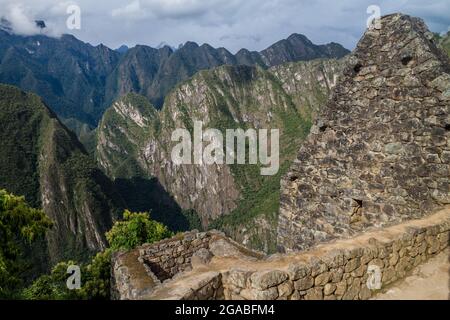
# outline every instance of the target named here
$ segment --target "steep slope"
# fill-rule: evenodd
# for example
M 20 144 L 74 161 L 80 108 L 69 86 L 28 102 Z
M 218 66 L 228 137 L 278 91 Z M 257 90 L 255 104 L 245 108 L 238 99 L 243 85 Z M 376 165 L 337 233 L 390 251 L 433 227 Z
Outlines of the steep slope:
M 41 35 L 33 36 L 18 36 L 0 30 L 0 82 L 17 86 L 24 90 L 30 91 L 40 95 L 59 117 L 66 119 L 73 118 L 94 127 L 103 113 L 107 98 L 104 91 L 107 76 L 111 73 L 119 58 L 120 54 L 102 45 L 94 47 L 81 41 L 70 35 L 64 35 L 58 39 Z
M 449 56 L 450 58 L 450 31 L 443 36 L 438 36 L 438 40 L 439 44 Z
M 303 36 L 293 35 L 288 39 L 302 38 L 302 41 L 284 41 L 289 44 L 279 49 L 279 44 L 265 53 L 251 52 L 242 49 L 236 56 L 223 48 L 214 48 L 206 44 L 200 46 L 192 42 L 188 42 L 178 50 L 165 46 L 157 49 L 141 45 L 119 52 L 108 48 L 103 45 L 94 46 L 83 42 L 70 35 L 64 35 L 59 38 L 52 38 L 44 35 L 28 36 L 21 36 L 13 34 L 7 23 L 0 23 L 0 58 L 0 82 L 11 84 L 40 95 L 64 123 L 72 129 L 87 145 L 92 144 L 91 130 L 96 127 L 105 110 L 117 99 L 128 93 L 137 93 L 145 96 L 159 109 L 162 105 L 165 97 L 176 85 L 192 76 L 200 70 L 209 69 L 222 65 L 236 65 L 240 64 L 270 67 L 281 62 L 307 60 L 324 57 L 331 58 L 338 58 L 349 52 L 341 46 L 332 44 L 317 47 Z
M 278 65 L 289 62 L 313 60 L 319 58 L 341 58 L 350 52 L 341 46 L 341 45 L 334 43 L 323 45 L 314 45 L 306 36 L 298 34 L 292 34 L 289 38 L 280 41 L 268 48 L 262 51 L 260 55 L 265 65 L 269 67 Z
M 145 46 L 138 46 L 129 50 L 119 63 L 114 73 L 110 78 L 108 90 L 110 96 L 118 98 L 129 92 L 133 92 L 146 96 L 156 107 L 160 108 L 164 102 L 164 98 L 175 85 L 189 78 L 199 71 L 223 65 L 238 65 L 259 66 L 267 68 L 289 62 L 306 61 L 321 58 L 341 58 L 350 52 L 338 44 L 333 43 L 325 45 L 314 45 L 305 35 L 293 34 L 287 39 L 279 42 L 260 52 L 251 52 L 243 48 L 235 56 L 223 48 L 214 48 L 207 44 L 199 45 L 193 42 L 188 42 L 177 51 L 165 46 L 158 50 Z
M 331 87 L 333 87 L 340 69 L 340 63 L 334 60 L 326 61 L 319 60 L 305 63 L 293 63 L 267 70 L 258 67 L 242 66 L 224 66 L 208 71 L 203 71 L 175 88 L 167 97 L 161 111 L 156 111 L 143 97 L 129 95 L 119 100 L 106 111 L 98 129 L 97 159 L 100 165 L 111 178 L 156 177 L 164 188 L 172 195 L 181 208 L 196 210 L 205 228 L 215 221 L 214 225 L 232 234 L 241 241 L 253 242 L 252 245 L 268 249 L 268 241 L 274 244 L 274 223 L 266 223 L 276 221 L 280 174 L 285 171 L 295 155 L 296 145 L 308 132 L 312 113 L 316 111 L 316 106 L 324 103 Z M 192 131 L 194 120 L 203 121 L 203 128 L 217 128 L 225 135 L 225 129 L 248 128 L 280 129 L 280 170 L 277 176 L 261 177 L 258 165 L 175 165 L 171 159 L 171 150 L 176 143 L 171 142 L 172 131 L 181 127 Z M 246 225 L 253 224 L 257 218 L 264 230 L 254 228 L 242 229 Z M 222 221 L 216 219 L 232 213 Z
M 398 14 L 382 17 L 381 29 L 367 31 L 350 57 L 343 76 L 334 90 L 333 97 L 323 109 L 308 138 L 302 146 L 296 160 L 282 181 L 281 204 L 278 226 L 278 244 L 281 250 L 300 250 L 337 237 L 347 237 L 371 227 L 377 227 L 419 217 L 450 203 L 449 179 L 450 173 L 450 68 L 449 57 L 438 46 L 422 20 Z
M 52 263 L 65 259 L 81 259 L 88 254 L 105 248 L 104 234 L 111 226 L 112 220 L 119 215 L 118 209 L 122 204 L 119 195 L 115 193 L 110 181 L 95 165 L 75 136 L 63 126 L 55 116 L 36 95 L 26 93 L 14 87 L 0 84 L 0 140 L 0 188 L 4 188 L 16 194 L 25 195 L 27 202 L 36 207 L 41 207 L 54 222 L 54 228 L 47 234 L 48 250 Z

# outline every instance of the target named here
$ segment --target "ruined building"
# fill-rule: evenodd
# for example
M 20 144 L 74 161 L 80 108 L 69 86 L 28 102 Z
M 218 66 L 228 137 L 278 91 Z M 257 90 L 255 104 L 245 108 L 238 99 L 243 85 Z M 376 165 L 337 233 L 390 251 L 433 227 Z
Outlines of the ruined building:
M 449 190 L 450 164 L 450 66 L 449 59 L 437 46 L 422 20 L 398 14 L 381 18 L 381 28 L 367 31 L 352 54 L 328 104 L 324 107 L 309 136 L 299 150 L 298 157 L 281 183 L 281 205 L 278 227 L 278 243 L 280 250 L 288 252 L 267 257 L 248 250 L 217 232 L 189 233 L 154 244 L 145 245 L 130 252 L 117 253 L 112 259 L 113 295 L 119 299 L 248 299 L 282 300 L 323 299 L 370 299 L 376 292 L 368 284 L 371 269 L 379 269 L 381 289 L 405 277 L 409 271 L 448 248 L 450 229 L 450 194 Z
M 281 205 L 278 229 L 278 246 L 282 251 L 301 250 L 337 237 L 348 237 L 372 227 L 379 227 L 421 217 L 450 202 L 449 184 L 450 160 L 450 115 L 450 66 L 448 57 L 437 46 L 422 19 L 396 14 L 381 18 L 381 28 L 367 31 L 350 58 L 349 63 L 328 104 L 324 107 L 307 140 L 300 148 L 298 158 L 282 181 L 281 194 Z

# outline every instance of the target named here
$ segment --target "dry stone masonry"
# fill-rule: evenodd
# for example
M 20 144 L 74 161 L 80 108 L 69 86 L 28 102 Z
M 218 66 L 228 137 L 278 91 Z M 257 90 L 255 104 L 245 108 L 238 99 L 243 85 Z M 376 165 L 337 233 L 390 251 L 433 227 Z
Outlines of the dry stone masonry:
M 146 265 L 145 260 L 152 259 L 149 255 L 162 257 L 161 252 L 152 250 L 162 247 L 164 254 L 169 253 L 168 247 L 172 248 L 173 258 L 179 256 L 176 252 L 185 247 L 179 236 L 166 242 L 117 255 L 113 259 L 113 277 L 115 284 L 115 298 L 122 299 L 221 300 L 367 300 L 382 289 L 386 289 L 396 281 L 402 279 L 414 268 L 447 249 L 450 238 L 450 207 L 425 218 L 411 221 L 387 228 L 371 231 L 351 239 L 344 239 L 331 243 L 320 245 L 311 250 L 298 253 L 276 255 L 264 257 L 256 253 L 249 252 L 219 233 L 186 234 L 209 244 L 204 248 L 199 243 L 200 251 L 210 251 L 209 258 L 200 265 L 193 265 L 162 284 Z M 379 287 L 371 287 L 367 285 L 374 270 L 378 270 Z M 196 256 L 187 249 L 187 255 Z
M 338 242 L 311 252 L 291 257 L 292 261 L 287 268 L 278 270 L 274 269 L 259 271 L 253 271 L 237 269 L 224 273 L 223 278 L 224 294 L 226 299 L 267 300 L 364 300 L 371 298 L 376 291 L 367 284 L 372 270 L 379 270 L 380 289 L 385 288 L 397 280 L 405 277 L 412 269 L 448 247 L 449 239 L 450 222 L 448 214 L 446 220 L 425 226 L 413 225 L 406 225 L 401 233 L 397 233 L 392 229 L 385 232 L 377 232 L 352 242 Z M 304 262 L 295 262 L 300 258 L 304 258 Z
M 191 271 L 195 267 L 200 267 L 209 263 L 213 257 L 234 257 L 255 259 L 263 257 L 261 253 L 250 251 L 229 238 L 225 237 L 223 233 L 214 231 L 200 233 L 194 230 L 153 244 L 146 244 L 132 251 L 116 253 L 112 259 L 112 278 L 113 288 L 112 297 L 119 299 L 140 299 L 149 298 L 165 285 Z M 210 272 L 201 275 L 193 281 L 188 281 L 188 285 L 182 286 L 173 298 L 180 299 L 190 297 L 189 299 L 204 299 L 212 295 L 216 298 L 222 297 L 221 284 L 221 274 L 214 272 Z
M 112 264 L 113 296 L 118 299 L 163 299 L 196 300 L 219 299 L 248 300 L 340 300 L 369 299 L 380 289 L 384 290 L 406 276 L 414 268 L 449 248 L 450 236 L 450 195 L 449 188 L 450 166 L 450 63 L 448 57 L 434 44 L 433 36 L 420 19 L 397 14 L 381 18 L 381 30 L 368 30 L 351 56 L 329 102 L 322 110 L 309 136 L 299 151 L 298 158 L 282 181 L 277 244 L 283 253 L 267 256 L 249 250 L 215 231 L 203 233 L 191 232 L 155 244 L 145 245 L 135 250 L 114 254 Z
M 281 204 L 278 228 L 278 245 L 281 251 L 301 250 L 334 238 L 351 236 L 369 228 L 387 225 L 423 216 L 450 202 L 449 182 L 450 172 L 450 119 L 449 115 L 450 97 L 450 63 L 447 55 L 438 48 L 422 20 L 399 14 L 382 17 L 380 30 L 368 30 L 349 59 L 343 75 L 339 81 L 329 102 L 322 111 L 309 136 L 299 151 L 298 158 L 282 181 L 281 192 Z

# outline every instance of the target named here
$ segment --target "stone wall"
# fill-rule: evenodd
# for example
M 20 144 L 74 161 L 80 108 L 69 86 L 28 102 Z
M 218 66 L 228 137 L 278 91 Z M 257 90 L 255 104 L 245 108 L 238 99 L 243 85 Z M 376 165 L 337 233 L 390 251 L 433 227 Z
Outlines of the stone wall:
M 200 233 L 196 231 L 187 232 L 153 244 L 145 244 L 133 250 L 126 252 L 118 252 L 113 255 L 112 260 L 111 281 L 112 285 L 111 291 L 113 299 L 155 299 L 161 291 L 166 292 L 168 287 L 177 282 L 196 267 L 201 267 L 209 263 L 213 257 L 230 257 L 255 260 L 263 257 L 263 254 L 249 250 L 227 237 L 222 233 L 214 230 Z M 215 272 L 204 272 L 195 277 L 190 277 L 180 286 L 176 285 L 169 298 L 174 299 L 198 299 L 203 300 L 223 298 L 223 288 L 221 280 L 221 273 Z
M 450 170 L 450 65 L 448 57 L 437 46 L 422 20 L 398 14 L 381 18 L 381 29 L 367 31 L 348 60 L 348 64 L 328 104 L 324 107 L 309 136 L 300 149 L 298 157 L 281 183 L 281 199 L 277 240 L 280 251 L 302 250 L 334 238 L 354 236 L 370 227 L 376 227 L 398 223 L 405 220 L 419 218 L 450 202 L 449 182 Z
M 406 222 L 394 226 L 366 231 L 364 234 L 350 239 L 343 239 L 317 246 L 311 250 L 295 253 L 264 256 L 248 251 L 219 233 L 189 233 L 152 245 L 125 253 L 116 254 L 113 258 L 113 290 L 115 299 L 172 300 L 308 300 L 333 300 L 368 299 L 381 290 L 388 288 L 396 281 L 404 278 L 416 267 L 444 250 L 448 250 L 450 239 L 450 206 L 427 217 Z M 173 277 L 162 282 L 146 267 L 140 254 L 150 255 L 149 247 L 160 248 L 165 252 L 170 248 L 179 248 L 183 243 L 184 238 L 191 248 L 194 239 L 209 239 L 207 249 L 200 245 L 195 248 L 201 248 L 191 255 L 191 266 Z M 197 258 L 206 257 L 197 253 L 208 251 L 211 255 L 200 264 L 194 263 Z M 379 287 L 369 287 L 368 282 L 376 285 L 377 274 L 379 278 Z
M 368 237 L 357 238 L 350 241 L 343 240 L 325 247 L 325 251 L 317 250 L 290 257 L 292 261 L 287 268 L 254 271 L 247 269 L 234 269 L 223 273 L 224 299 L 241 300 L 350 300 L 365 300 L 370 298 L 377 290 L 371 290 L 367 284 L 371 270 L 379 269 L 380 273 L 381 288 L 385 288 L 395 281 L 404 278 L 410 270 L 447 248 L 449 244 L 450 216 L 447 209 L 447 215 L 438 219 L 432 224 L 425 226 L 414 224 L 391 230 L 383 230 L 373 233 Z M 289 256 L 285 256 L 283 260 L 288 260 Z M 303 259 L 303 262 L 294 262 Z
M 195 231 L 182 234 L 170 239 L 165 240 L 149 245 L 145 245 L 139 248 L 140 261 L 161 281 L 164 281 L 173 277 L 179 273 L 191 270 L 191 261 L 193 254 L 201 249 L 208 249 L 212 237 L 218 235 L 215 233 L 199 233 Z
M 214 271 L 205 272 L 190 278 L 178 286 L 175 290 L 171 290 L 169 295 L 164 296 L 160 296 L 161 293 L 158 290 L 154 292 L 152 299 L 160 299 L 160 298 L 172 300 L 203 300 L 201 301 L 210 300 L 224 300 L 224 291 L 222 283 L 222 277 L 221 273 Z M 166 292 L 165 288 L 162 288 L 162 292 Z

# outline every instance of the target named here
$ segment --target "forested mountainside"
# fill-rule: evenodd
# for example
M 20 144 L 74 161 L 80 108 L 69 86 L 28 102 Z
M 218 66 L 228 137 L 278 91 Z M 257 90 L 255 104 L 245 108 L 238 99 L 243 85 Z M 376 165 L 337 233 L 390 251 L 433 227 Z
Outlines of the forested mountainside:
M 12 86 L 0 84 L 0 155 L 0 189 L 4 188 L 19 195 L 24 195 L 28 203 L 34 207 L 43 209 L 53 222 L 53 229 L 46 235 L 50 260 L 42 257 L 43 260 L 52 264 L 63 259 L 82 259 L 90 254 L 105 248 L 104 234 L 111 226 L 113 220 L 119 217 L 120 209 L 124 207 L 121 197 L 115 190 L 112 183 L 99 169 L 72 132 L 67 129 L 47 107 L 38 96 L 24 92 Z
M 259 53 L 243 49 L 235 55 L 223 48 L 216 49 L 206 44 L 200 46 L 192 42 L 188 42 L 177 51 L 167 46 L 157 49 L 142 45 L 123 51 L 112 50 L 103 45 L 94 46 L 83 42 L 70 35 L 64 35 L 60 38 L 53 38 L 42 35 L 28 36 L 16 36 L 4 28 L 0 30 L 0 82 L 11 84 L 40 95 L 64 123 L 77 133 L 84 142 L 91 143 L 90 131 L 95 128 L 104 111 L 117 99 L 128 93 L 138 93 L 144 95 L 158 108 L 162 106 L 165 96 L 176 84 L 189 78 L 199 71 L 216 67 L 224 64 L 235 65 L 242 64 L 269 67 L 291 61 L 309 60 L 317 58 L 339 58 L 349 52 L 341 46 L 334 43 L 326 45 L 315 45 L 304 36 L 295 34 Z
M 445 52 L 450 56 L 450 31 L 443 35 L 437 35 L 437 37 L 438 43 Z
M 148 179 L 155 177 L 180 206 L 184 210 L 192 209 L 191 214 L 198 215 L 204 228 L 216 227 L 251 246 L 266 250 L 274 250 L 276 223 L 279 200 L 279 181 L 296 155 L 296 146 L 308 134 L 312 117 L 320 106 L 325 103 L 342 67 L 342 60 L 317 60 L 309 62 L 288 63 L 265 70 L 261 67 L 243 66 L 224 66 L 208 71 L 202 71 L 170 92 L 161 111 L 157 111 L 144 97 L 132 94 L 119 99 L 105 113 L 99 124 L 96 155 L 99 164 L 111 179 L 130 179 L 137 177 Z M 171 142 L 171 133 L 178 128 L 192 129 L 194 120 L 203 121 L 205 128 L 216 128 L 225 133 L 226 129 L 243 128 L 255 128 L 280 129 L 280 170 L 276 176 L 262 177 L 258 165 L 174 165 L 171 159 L 171 149 L 176 144 Z

